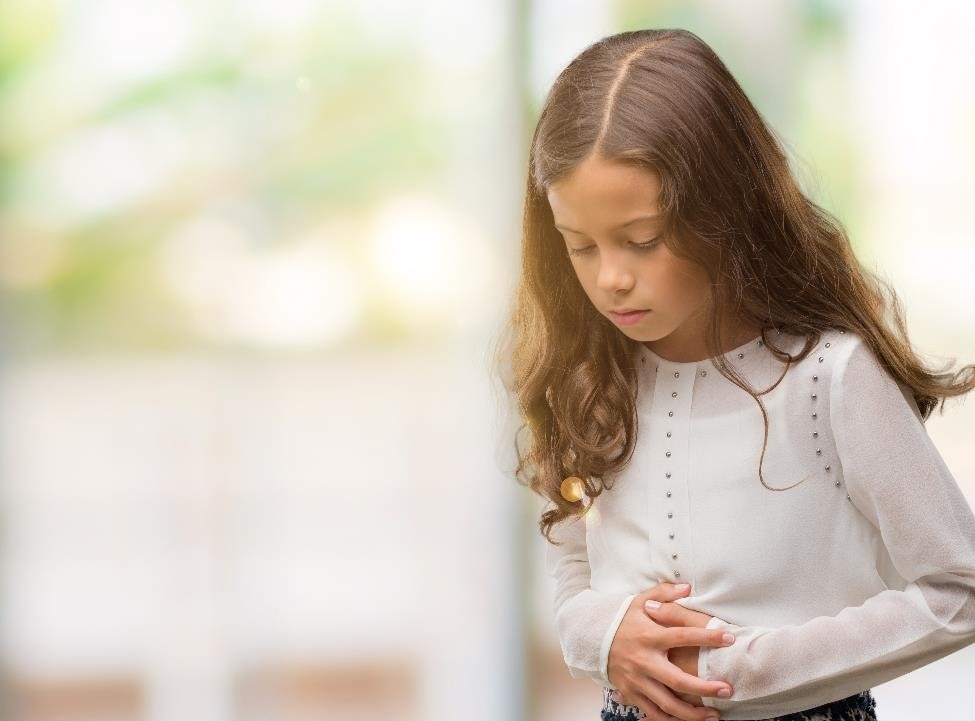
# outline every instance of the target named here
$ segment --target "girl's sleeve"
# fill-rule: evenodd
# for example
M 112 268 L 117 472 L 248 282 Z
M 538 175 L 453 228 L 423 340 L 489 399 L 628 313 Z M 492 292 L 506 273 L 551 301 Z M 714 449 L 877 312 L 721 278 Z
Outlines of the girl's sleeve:
M 590 569 L 587 551 L 585 519 L 573 518 L 552 527 L 551 538 L 562 542 L 558 547 L 546 541 L 545 562 L 547 571 L 555 580 L 554 604 L 555 624 L 563 656 L 572 678 L 589 678 L 601 686 L 615 688 L 608 679 L 607 668 L 609 651 L 617 629 L 634 595 L 619 591 L 611 592 L 598 592 L 590 589 Z
M 704 704 L 720 711 L 733 711 L 738 718 L 767 718 L 783 714 L 790 709 L 806 709 L 843 698 L 905 674 L 975 642 L 975 514 L 929 436 L 908 387 L 897 383 L 858 335 L 845 347 L 847 362 L 839 358 L 830 385 L 830 419 L 846 489 L 853 504 L 877 530 L 896 569 L 906 582 L 902 590 L 889 588 L 833 616 L 819 616 L 801 624 L 778 627 L 739 626 L 714 617 L 707 627 L 728 629 L 738 637 L 729 647 L 700 647 L 699 677 L 729 682 L 734 689 L 731 698 L 704 697 Z

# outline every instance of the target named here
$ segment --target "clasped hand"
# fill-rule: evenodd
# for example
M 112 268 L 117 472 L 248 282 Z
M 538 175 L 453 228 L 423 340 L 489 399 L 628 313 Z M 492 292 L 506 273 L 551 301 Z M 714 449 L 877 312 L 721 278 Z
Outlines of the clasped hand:
M 676 599 L 686 596 L 690 588 L 679 589 L 674 584 L 661 583 L 635 596 L 620 623 L 610 649 L 607 674 L 615 688 L 614 697 L 620 703 L 637 706 L 650 721 L 671 721 L 675 718 L 685 721 L 706 721 L 719 718 L 715 709 L 703 705 L 702 696 L 718 696 L 719 690 L 727 689 L 730 694 L 733 690 L 729 684 L 719 681 L 705 681 L 697 677 L 700 646 L 727 646 L 722 629 L 704 629 L 712 616 L 672 603 Z M 655 609 L 645 607 L 647 600 L 657 600 L 661 605 Z

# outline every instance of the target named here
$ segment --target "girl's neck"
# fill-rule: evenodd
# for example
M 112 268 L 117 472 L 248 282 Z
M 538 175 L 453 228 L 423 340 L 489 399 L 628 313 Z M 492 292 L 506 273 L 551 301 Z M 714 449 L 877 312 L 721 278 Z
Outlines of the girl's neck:
M 711 357 L 706 345 L 704 329 L 700 323 L 692 324 L 686 323 L 668 335 L 655 341 L 644 341 L 644 345 L 663 359 L 678 363 L 702 361 Z M 719 350 L 719 355 L 734 349 L 758 337 L 762 328 L 750 324 L 725 322 L 722 328 L 722 346 Z

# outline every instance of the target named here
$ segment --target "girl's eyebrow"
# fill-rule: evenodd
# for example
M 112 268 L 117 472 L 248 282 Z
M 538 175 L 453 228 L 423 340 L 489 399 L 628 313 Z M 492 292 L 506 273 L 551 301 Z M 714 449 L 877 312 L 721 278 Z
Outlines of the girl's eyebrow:
M 635 217 L 615 227 L 620 228 L 626 227 L 641 220 L 658 218 L 659 214 L 644 214 Z M 554 223 L 555 227 L 565 231 L 581 234 L 583 232 Z

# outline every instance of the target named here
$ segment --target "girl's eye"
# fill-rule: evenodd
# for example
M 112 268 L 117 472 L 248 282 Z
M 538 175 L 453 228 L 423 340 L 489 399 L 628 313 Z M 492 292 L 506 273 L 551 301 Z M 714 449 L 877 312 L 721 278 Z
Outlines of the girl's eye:
M 633 244 L 639 251 L 648 250 L 659 244 L 659 237 L 640 243 L 635 243 Z M 568 248 L 568 253 L 575 256 L 584 255 L 591 253 L 595 246 L 587 246 L 589 247 L 578 249 Z
M 583 249 L 568 248 L 568 253 L 575 256 L 589 254 L 595 246 L 590 246 Z
M 660 242 L 659 237 L 640 243 L 634 244 L 642 250 L 646 250 L 654 247 Z

